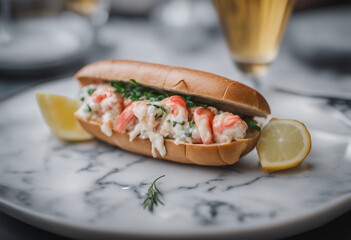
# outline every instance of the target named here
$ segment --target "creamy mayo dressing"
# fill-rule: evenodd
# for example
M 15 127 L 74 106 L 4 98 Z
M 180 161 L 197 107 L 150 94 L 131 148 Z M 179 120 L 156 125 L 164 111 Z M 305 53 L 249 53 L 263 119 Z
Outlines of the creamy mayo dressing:
M 159 116 L 162 114 L 162 110 L 154 106 L 161 106 L 161 102 L 155 102 L 149 103 L 146 101 L 141 102 L 134 102 L 135 107 L 133 108 L 133 112 L 136 117 L 139 121 L 139 123 L 135 127 L 130 133 L 130 141 L 140 134 L 142 138 L 147 138 L 151 141 L 152 145 L 152 156 L 156 158 L 157 157 L 156 148 L 162 157 L 165 157 L 166 151 L 164 144 L 164 138 L 161 134 L 157 132 L 157 128 L 160 123 L 155 116 Z
M 168 106 L 162 102 L 145 100 L 132 102 L 132 111 L 135 117 L 127 124 L 126 130 L 129 135 L 129 140 L 132 141 L 137 137 L 144 139 L 149 139 L 152 145 L 152 156 L 157 158 L 157 151 L 163 158 L 166 154 L 166 149 L 164 143 L 165 138 L 173 139 L 175 144 L 186 143 L 202 143 L 200 135 L 200 132 L 206 132 L 205 128 L 206 124 L 200 124 L 200 128 L 193 122 L 193 116 L 188 116 L 200 107 L 191 107 L 193 108 L 179 107 L 173 113 Z M 114 88 L 107 84 L 100 84 L 96 85 L 92 84 L 82 88 L 79 96 L 83 103 L 76 113 L 85 119 L 96 121 L 101 123 L 100 130 L 107 136 L 112 136 L 116 121 L 127 105 L 130 100 L 122 97 L 122 95 L 114 92 Z M 244 139 L 247 128 L 246 122 L 241 120 L 229 127 L 224 128 L 221 132 L 213 132 L 214 139 L 216 143 L 229 143 L 234 140 Z M 215 119 L 220 119 L 226 117 L 229 112 L 219 112 L 215 107 L 207 107 L 215 114 Z M 209 135 L 212 133 L 207 131 Z M 205 137 L 212 137 L 206 135 Z
M 192 143 L 192 142 L 191 138 L 187 137 L 186 137 L 185 133 L 189 128 L 188 113 L 186 108 L 179 108 L 177 114 L 177 115 L 171 113 L 170 109 L 165 105 L 162 106 L 167 110 L 167 114 L 162 120 L 161 127 L 160 125 L 159 132 L 165 137 L 170 138 L 176 140 L 173 142 L 177 145 L 181 143 L 186 143 L 184 142 Z
M 192 133 L 192 142 L 195 143 L 201 143 L 201 139 L 199 131 L 197 127 L 193 127 L 195 128 L 192 128 L 191 135 Z
M 113 132 L 112 131 L 112 121 L 113 119 L 112 112 L 106 112 L 106 113 L 102 115 L 102 125 L 100 127 L 101 131 L 107 136 L 111 137 Z
M 80 116 L 84 118 L 85 119 L 90 119 L 91 115 L 92 115 L 91 112 L 90 113 L 86 104 L 82 104 L 79 109 L 78 109 L 76 113 Z
M 101 84 L 97 85 L 91 84 L 90 85 L 83 87 L 80 94 L 80 98 L 83 99 L 83 105 L 78 109 L 77 113 L 83 117 L 95 121 L 99 121 L 102 123 L 100 127 L 101 131 L 107 136 L 112 136 L 113 123 L 121 113 L 123 110 L 123 97 L 119 94 L 115 94 L 113 88 L 107 84 Z M 95 90 L 90 92 L 92 93 L 89 94 L 89 90 Z

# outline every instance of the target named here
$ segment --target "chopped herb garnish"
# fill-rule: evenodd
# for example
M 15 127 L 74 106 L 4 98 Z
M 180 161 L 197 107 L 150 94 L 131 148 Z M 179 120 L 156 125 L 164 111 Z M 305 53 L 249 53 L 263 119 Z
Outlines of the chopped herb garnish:
M 183 96 L 184 101 L 185 100 L 188 107 L 194 107 L 197 105 L 192 101 L 192 97 L 190 96 Z
M 87 91 L 90 96 L 97 90 L 92 88 L 91 89 L 87 89 L 89 90 Z
M 203 108 L 207 108 L 208 106 L 208 104 L 201 103 L 197 103 L 197 105 L 203 107 Z
M 142 205 L 145 210 L 146 206 L 151 213 L 152 213 L 154 209 L 154 206 L 157 206 L 158 204 L 159 203 L 163 205 L 164 205 L 162 201 L 160 200 L 158 195 L 162 195 L 162 194 L 159 190 L 156 185 L 156 182 L 161 178 L 165 177 L 165 175 L 162 175 L 153 181 L 153 182 L 149 188 L 144 201 L 143 201 Z
M 195 103 L 192 98 L 191 96 L 182 96 L 184 100 L 185 100 L 188 107 L 191 107 L 200 106 L 204 108 L 207 108 L 208 106 L 208 104 L 200 103 Z
M 82 101 L 82 103 L 85 99 L 85 97 L 80 97 L 80 101 Z
M 112 86 L 116 89 L 114 93 L 121 93 L 123 97 L 129 98 L 133 101 L 149 100 L 152 101 L 160 101 L 170 96 L 171 95 L 167 92 L 163 91 L 159 91 L 141 86 L 141 84 L 136 82 L 134 79 L 130 79 L 130 83 L 119 81 L 111 81 L 110 84 Z
M 164 139 L 169 139 L 170 137 L 171 136 L 168 135 L 164 136 Z
M 130 82 L 116 81 L 112 81 L 111 80 L 110 85 L 115 88 L 115 93 L 121 93 L 123 97 L 129 98 L 133 101 L 149 100 L 150 101 L 160 101 L 170 96 L 175 95 L 171 93 L 166 91 L 161 91 L 145 87 L 144 87 L 134 79 L 130 79 Z M 195 103 L 192 98 L 191 96 L 184 96 L 180 95 L 186 102 L 187 106 L 190 107 L 200 106 L 206 108 L 208 107 L 208 105 L 203 103 Z
M 162 112 L 167 113 L 166 109 L 163 107 L 162 106 L 150 103 L 148 103 L 147 106 L 155 106 L 153 107 L 158 108 L 162 110 Z
M 153 117 L 158 118 L 162 118 L 165 112 L 166 113 L 167 113 L 166 109 L 163 107 L 159 105 L 148 103 L 147 106 L 155 106 L 153 107 L 158 108 L 162 110 L 162 113 L 160 114 L 155 114 L 155 116 Z
M 93 110 L 91 108 L 88 104 L 86 105 L 87 107 L 88 112 L 91 112 Z
M 244 120 L 247 124 L 250 128 L 251 127 L 260 132 L 261 128 L 257 125 L 256 121 L 255 121 L 251 119 L 246 119 L 248 118 L 244 119 Z
M 189 131 L 187 132 L 185 132 L 185 136 L 189 138 L 192 137 L 192 133 Z
M 180 122 L 175 122 L 177 121 L 170 122 L 172 121 L 168 120 L 166 121 L 172 125 L 172 127 L 174 127 L 178 124 L 183 125 L 186 123 L 184 121 Z
M 130 79 L 130 83 L 131 81 L 134 85 L 139 86 L 140 84 L 141 83 L 137 83 L 136 80 L 132 79 Z
M 192 137 L 193 128 L 195 127 L 195 122 L 193 121 L 191 122 L 190 122 L 188 131 L 186 133 L 185 131 L 185 136 L 189 138 Z

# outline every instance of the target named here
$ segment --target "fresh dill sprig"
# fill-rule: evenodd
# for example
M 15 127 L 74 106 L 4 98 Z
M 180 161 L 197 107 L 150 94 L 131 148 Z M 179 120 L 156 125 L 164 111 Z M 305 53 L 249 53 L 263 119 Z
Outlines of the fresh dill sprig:
M 157 206 L 158 204 L 159 203 L 163 205 L 164 205 L 162 201 L 159 199 L 159 195 L 163 195 L 162 194 L 159 190 L 156 185 L 156 182 L 161 178 L 165 177 L 165 175 L 162 175 L 153 181 L 153 182 L 149 188 L 144 201 L 143 201 L 142 205 L 145 210 L 146 206 L 150 212 L 153 212 L 154 208 L 154 206 Z

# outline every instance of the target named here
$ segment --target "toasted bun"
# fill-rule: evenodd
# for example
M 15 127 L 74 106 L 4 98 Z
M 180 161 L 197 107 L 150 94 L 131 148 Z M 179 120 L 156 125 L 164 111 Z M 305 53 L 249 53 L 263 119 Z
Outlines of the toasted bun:
M 165 90 L 185 95 L 191 95 L 196 100 L 210 104 L 222 110 L 232 112 L 240 115 L 255 116 L 267 116 L 270 112 L 269 105 L 262 95 L 255 90 L 241 83 L 225 78 L 221 76 L 205 72 L 178 67 L 167 66 L 163 65 L 135 61 L 121 60 L 102 60 L 88 65 L 81 69 L 75 76 L 80 82 L 82 86 L 101 81 L 123 81 L 127 82 L 131 79 L 135 79 L 139 83 L 152 88 Z
M 139 83 L 152 88 L 165 90 L 180 94 L 193 96 L 195 100 L 207 103 L 217 107 L 222 110 L 249 116 L 266 116 L 271 113 L 269 106 L 263 96 L 253 89 L 245 85 L 214 74 L 183 68 L 141 62 L 122 60 L 102 60 L 88 65 L 79 71 L 75 76 L 83 86 L 93 83 L 98 83 L 104 81 L 123 81 L 127 82 L 131 79 L 135 79 Z M 165 139 L 165 145 L 167 153 L 164 157 L 158 155 L 159 158 L 186 164 L 193 164 L 211 166 L 229 165 L 238 161 L 240 157 L 251 151 L 256 145 L 259 136 L 259 132 L 253 130 L 248 132 L 245 139 L 232 142 L 228 144 L 180 144 L 176 145 L 173 140 Z M 136 138 L 130 143 L 128 133 L 124 134 L 114 131 L 110 138 L 101 132 L 99 123 L 94 121 L 87 121 L 75 113 L 75 117 L 84 129 L 96 137 L 103 141 L 131 152 L 151 156 L 151 142 L 147 139 Z
M 165 139 L 165 145 L 167 152 L 165 156 L 163 157 L 158 154 L 158 158 L 186 164 L 193 164 L 209 166 L 216 166 L 231 165 L 238 161 L 240 157 L 250 152 L 256 145 L 259 135 L 258 131 L 252 131 L 247 136 L 247 138 L 238 141 L 234 141 L 228 144 L 180 144 L 176 145 L 173 140 Z M 129 136 L 126 132 L 124 134 L 114 131 L 110 138 L 100 131 L 100 126 L 97 122 L 91 121 L 87 121 L 76 114 L 75 117 L 84 129 L 99 139 L 110 144 L 117 146 L 125 150 L 136 153 L 148 156 L 151 156 L 151 142 L 147 139 L 135 138 L 131 143 L 129 140 Z

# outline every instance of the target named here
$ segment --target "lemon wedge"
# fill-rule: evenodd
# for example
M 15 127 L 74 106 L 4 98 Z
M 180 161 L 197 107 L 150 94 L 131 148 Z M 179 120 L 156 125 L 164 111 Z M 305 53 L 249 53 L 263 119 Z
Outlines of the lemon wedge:
M 40 92 L 36 92 L 36 98 L 42 114 L 51 131 L 53 135 L 62 140 L 71 141 L 83 141 L 92 139 L 93 137 L 81 127 L 74 117 L 74 113 L 80 106 L 79 100 L 72 99 L 52 94 L 48 94 Z
M 267 173 L 291 168 L 296 166 L 304 160 L 311 150 L 311 138 L 309 133 L 304 124 L 298 121 L 289 119 L 279 119 L 273 118 L 264 128 L 262 131 L 256 147 L 262 168 Z

